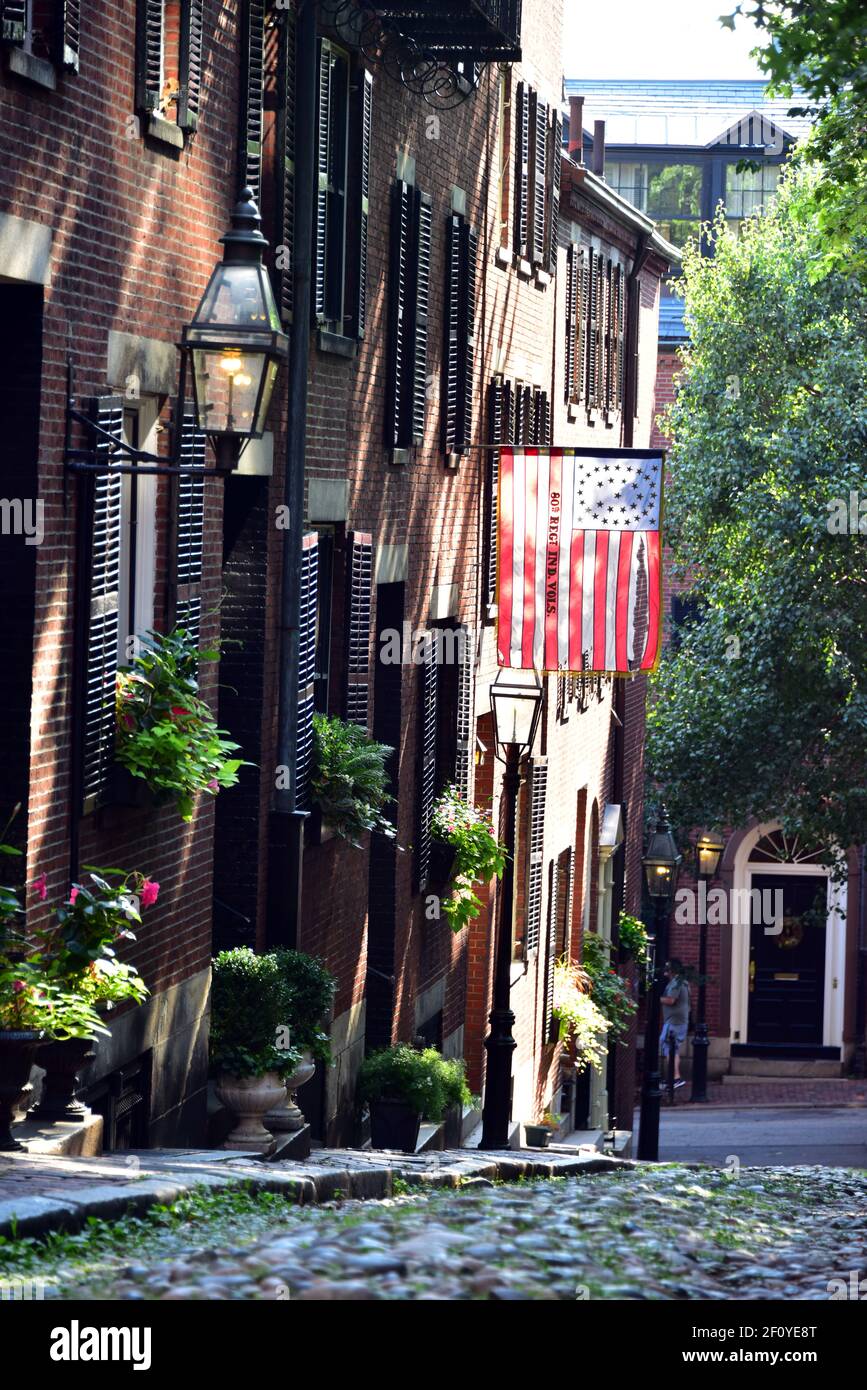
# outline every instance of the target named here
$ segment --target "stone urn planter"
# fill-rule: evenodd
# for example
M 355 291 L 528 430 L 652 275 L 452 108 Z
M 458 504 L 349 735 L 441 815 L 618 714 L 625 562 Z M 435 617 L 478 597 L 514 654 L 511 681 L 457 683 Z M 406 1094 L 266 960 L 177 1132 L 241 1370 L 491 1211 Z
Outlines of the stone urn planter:
M 56 1041 L 43 1045 L 39 1054 L 39 1064 L 46 1069 L 40 1102 L 33 1113 L 36 1118 L 52 1121 L 73 1121 L 81 1119 L 87 1112 L 87 1107 L 77 1096 L 79 1074 L 95 1057 L 95 1039 L 74 1038 L 61 1042 Z
M 13 1137 L 11 1130 L 14 1114 L 18 1101 L 28 1084 L 32 1067 L 42 1035 L 34 1031 L 0 1030 L 0 1151 L 22 1150 L 24 1146 Z
M 219 1100 L 239 1120 L 237 1125 L 221 1146 L 226 1149 L 238 1149 L 250 1152 L 265 1153 L 272 1147 L 273 1138 L 262 1122 L 262 1117 L 285 1096 L 285 1085 L 277 1072 L 267 1072 L 260 1076 L 250 1077 L 238 1077 L 223 1073 L 218 1076 L 215 1089 Z
M 304 1115 L 293 1098 L 296 1091 L 313 1077 L 315 1070 L 315 1065 L 310 1050 L 304 1052 L 296 1068 L 285 1080 L 285 1093 L 282 1101 L 268 1111 L 264 1118 L 264 1123 L 271 1132 L 290 1132 L 300 1130 L 306 1123 Z

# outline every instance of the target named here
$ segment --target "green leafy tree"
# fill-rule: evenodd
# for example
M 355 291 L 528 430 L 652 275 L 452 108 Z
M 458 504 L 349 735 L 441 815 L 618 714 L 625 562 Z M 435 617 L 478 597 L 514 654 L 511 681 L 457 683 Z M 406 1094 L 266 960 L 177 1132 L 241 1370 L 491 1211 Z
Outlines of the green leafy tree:
M 732 14 L 721 16 L 721 23 L 733 29 L 739 17 L 752 21 L 768 41 L 754 52 L 776 95 L 792 95 L 793 89 L 806 95 L 793 98 L 792 114 L 809 114 L 817 118 L 816 128 L 806 147 L 805 158 L 822 162 L 823 171 L 815 192 L 818 222 L 824 241 L 811 266 L 812 276 L 843 266 L 867 276 L 867 254 L 862 239 L 867 230 L 867 204 L 862 193 L 867 181 L 867 11 L 862 0 L 744 0 Z
M 666 532 L 676 575 L 689 582 L 699 615 L 683 627 L 679 646 L 662 660 L 649 717 L 648 766 L 679 826 L 742 824 L 750 817 L 781 818 L 786 828 L 828 848 L 867 841 L 867 584 L 863 532 L 867 532 L 867 475 L 864 464 L 867 424 L 867 290 L 859 280 L 836 270 L 817 281 L 811 273 L 822 242 L 814 214 L 815 171 L 793 170 L 769 213 L 746 221 L 738 237 L 727 232 L 721 217 L 712 228 L 716 255 L 704 259 L 694 246 L 686 249 L 683 282 L 690 339 L 678 396 L 666 422 L 672 445 Z

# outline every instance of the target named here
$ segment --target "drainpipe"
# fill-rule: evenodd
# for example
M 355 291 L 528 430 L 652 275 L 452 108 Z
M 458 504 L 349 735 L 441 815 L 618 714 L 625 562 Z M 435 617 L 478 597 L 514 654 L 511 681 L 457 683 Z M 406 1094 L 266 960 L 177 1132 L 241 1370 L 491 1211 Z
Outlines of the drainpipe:
M 315 87 L 317 26 L 315 0 L 299 0 L 296 25 L 296 129 L 300 138 L 295 153 L 295 250 L 293 268 L 294 304 L 287 386 L 286 453 L 284 497 L 289 523 L 283 533 L 282 577 L 279 616 L 278 716 L 276 766 L 288 769 L 287 787 L 274 789 L 270 830 L 267 931 L 268 944 L 294 945 L 297 940 L 301 901 L 304 825 L 307 814 L 298 806 L 297 763 L 300 591 L 305 485 L 306 429 L 311 307 L 312 225 L 314 197 L 316 92 Z
M 650 232 L 641 232 L 638 238 L 633 264 L 627 280 L 626 356 L 625 395 L 622 428 L 622 447 L 633 448 L 634 428 L 638 390 L 638 355 L 640 300 L 640 275 L 648 259 L 650 246 Z

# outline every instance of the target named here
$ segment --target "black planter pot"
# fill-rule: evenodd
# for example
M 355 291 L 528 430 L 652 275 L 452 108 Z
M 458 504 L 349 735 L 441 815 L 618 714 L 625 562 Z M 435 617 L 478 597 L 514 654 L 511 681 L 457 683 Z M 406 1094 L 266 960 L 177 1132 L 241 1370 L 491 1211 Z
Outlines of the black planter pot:
M 524 1128 L 526 1145 L 529 1147 L 540 1148 L 547 1148 L 551 1140 L 551 1131 L 547 1126 L 535 1125 L 525 1125 Z
M 80 1071 L 95 1057 L 95 1040 L 85 1038 L 49 1043 L 40 1048 L 38 1064 L 46 1069 L 40 1103 L 34 1112 L 35 1117 L 51 1121 L 80 1119 L 86 1112 L 87 1107 L 77 1096 Z
M 391 1099 L 381 1099 L 370 1102 L 371 1132 L 371 1144 L 374 1149 L 390 1149 L 410 1153 L 415 1153 L 421 1122 L 420 1114 L 403 1101 Z
M 428 882 L 437 886 L 443 886 L 448 882 L 453 869 L 456 856 L 455 846 L 432 838 L 430 846 L 430 854 Z
M 0 1151 L 22 1150 L 24 1146 L 13 1137 L 11 1130 L 15 1108 L 23 1091 L 28 1084 L 32 1065 L 35 1059 L 41 1035 L 32 1031 L 0 1031 Z

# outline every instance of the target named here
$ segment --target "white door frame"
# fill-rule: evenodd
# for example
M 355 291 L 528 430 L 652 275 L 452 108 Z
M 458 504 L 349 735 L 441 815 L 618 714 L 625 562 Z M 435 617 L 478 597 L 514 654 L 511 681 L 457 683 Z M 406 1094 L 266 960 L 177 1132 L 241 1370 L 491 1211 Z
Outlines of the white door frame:
M 736 853 L 732 886 L 735 891 L 750 890 L 754 874 L 825 876 L 828 880 L 828 915 L 827 919 L 822 1046 L 842 1047 L 845 968 L 847 885 L 831 879 L 829 867 L 819 864 L 771 863 L 749 864 L 750 855 L 760 839 L 780 828 L 779 823 L 771 821 L 755 827 L 745 835 Z M 749 968 L 750 924 L 738 922 L 728 927 L 732 934 L 731 1015 L 731 1042 L 741 1046 L 748 1042 Z

